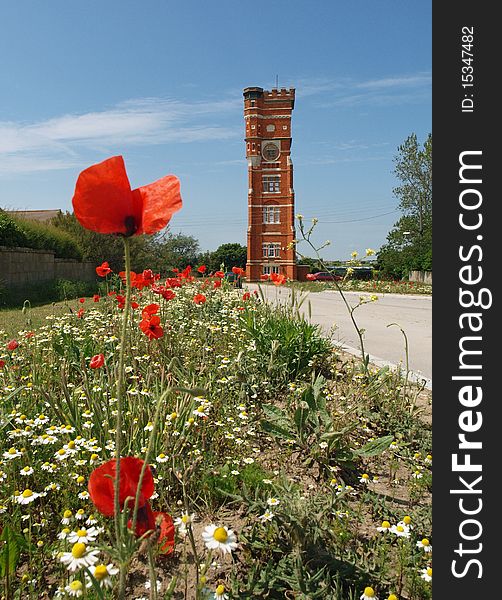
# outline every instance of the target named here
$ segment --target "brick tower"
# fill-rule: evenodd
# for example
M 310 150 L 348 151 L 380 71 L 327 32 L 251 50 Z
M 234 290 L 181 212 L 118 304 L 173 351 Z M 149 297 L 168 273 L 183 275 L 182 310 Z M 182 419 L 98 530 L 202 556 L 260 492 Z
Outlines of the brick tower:
M 291 114 L 294 107 L 295 89 L 274 89 L 268 91 L 258 87 L 249 87 L 244 89 L 244 114 L 246 129 L 245 139 L 249 181 L 248 200 L 248 220 L 246 276 L 249 281 L 258 281 L 262 274 L 281 273 L 293 280 L 297 278 L 295 255 L 295 250 L 290 244 L 295 239 L 294 214 L 293 166 L 290 155 L 292 141 L 291 134 Z

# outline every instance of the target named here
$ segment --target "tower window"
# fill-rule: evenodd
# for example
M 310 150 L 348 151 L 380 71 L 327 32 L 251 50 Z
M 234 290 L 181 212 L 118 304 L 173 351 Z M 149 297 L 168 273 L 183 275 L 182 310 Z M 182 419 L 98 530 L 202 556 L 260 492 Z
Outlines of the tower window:
M 263 207 L 263 224 L 280 224 L 280 207 L 276 205 L 271 205 Z
M 272 258 L 279 258 L 280 256 L 280 243 L 276 242 L 271 242 L 273 243 L 266 243 L 262 244 L 263 253 L 263 257 Z
M 267 175 L 263 177 L 263 192 L 270 193 L 280 193 L 280 176 L 276 175 Z
M 264 265 L 263 268 L 263 274 L 268 275 L 269 275 L 272 273 L 279 273 L 279 266 L 275 265 Z

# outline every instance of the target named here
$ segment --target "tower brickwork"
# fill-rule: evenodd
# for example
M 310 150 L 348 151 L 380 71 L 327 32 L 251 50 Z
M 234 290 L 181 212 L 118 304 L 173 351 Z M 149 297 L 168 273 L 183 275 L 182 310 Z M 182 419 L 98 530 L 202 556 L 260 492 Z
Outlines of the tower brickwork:
M 295 98 L 295 88 L 274 89 L 268 91 L 258 87 L 249 87 L 244 89 L 244 110 L 246 155 L 248 163 L 248 211 L 247 254 L 246 276 L 249 281 L 258 281 L 262 274 L 281 273 L 290 279 L 296 279 L 295 249 L 292 243 L 295 238 L 294 220 L 295 216 L 294 205 L 293 166 L 291 159 L 291 119 Z

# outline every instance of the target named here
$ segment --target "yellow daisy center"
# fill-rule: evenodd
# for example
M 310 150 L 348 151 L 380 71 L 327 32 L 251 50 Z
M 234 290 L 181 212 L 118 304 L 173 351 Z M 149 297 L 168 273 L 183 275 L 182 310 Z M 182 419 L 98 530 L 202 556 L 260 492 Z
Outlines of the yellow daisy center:
M 28 472 L 30 469 L 31 468 L 27 466 L 23 468 L 23 470 L 24 472 Z
M 411 522 L 411 518 L 410 516 L 406 516 L 403 518 L 403 522 L 407 525 L 409 525 Z
M 388 600 L 398 600 L 398 597 L 396 595 L 392 594 L 390 594 L 388 598 Z
M 79 476 L 76 481 L 78 482 L 76 483 L 82 483 L 86 480 L 85 479 L 83 476 Z
M 83 585 L 81 581 L 77 580 L 75 580 L 71 582 L 69 586 L 72 591 L 79 591 L 83 589 Z
M 10 454 L 16 454 L 17 452 L 16 448 L 12 447 L 8 450 L 9 455 Z
M 163 459 L 167 456 L 163 453 L 161 453 L 160 455 L 159 453 L 159 458 L 162 459 Z
M 422 539 L 421 544 L 424 546 L 429 546 L 430 544 L 429 540 L 427 538 L 423 538 L 425 539 Z
M 26 489 L 22 492 L 22 496 L 25 498 L 28 498 L 33 496 L 33 494 L 32 490 L 28 489 Z
M 62 531 L 62 533 L 68 534 L 70 533 L 70 529 L 68 528 L 64 528 Z
M 94 576 L 99 582 L 109 575 L 108 574 L 107 567 L 102 564 L 95 567 Z
M 224 593 L 225 589 L 224 585 L 220 584 L 215 590 L 217 595 L 222 595 Z
M 65 510 L 63 514 L 63 517 L 66 518 L 70 518 L 72 516 L 72 512 L 69 510 Z
M 188 515 L 182 515 L 181 520 L 185 524 L 189 522 L 189 520 L 190 520 Z
M 82 509 L 79 509 L 77 512 L 78 515 L 82 515 L 86 512 Z
M 176 419 L 176 418 L 178 415 L 179 414 L 174 412 L 172 413 L 171 414 L 171 419 Z
M 364 596 L 371 598 L 375 597 L 375 592 L 373 588 L 371 587 L 366 587 L 364 590 Z
M 83 529 L 76 531 L 76 535 L 79 537 L 85 537 L 87 534 L 87 530 Z
M 75 448 L 75 442 L 73 440 L 68 443 L 68 448 L 73 449 Z
M 365 473 L 362 475 L 363 480 L 364 479 L 369 479 L 369 475 Z
M 427 575 L 431 577 L 432 577 L 432 568 L 428 567 L 430 568 L 427 568 Z
M 40 420 L 44 420 L 46 418 L 44 414 L 40 414 L 39 417 Z
M 214 532 L 213 537 L 215 540 L 221 543 L 225 543 L 228 539 L 228 535 L 224 527 L 218 527 Z
M 73 545 L 71 553 L 74 558 L 80 558 L 85 554 L 86 550 L 86 546 L 84 543 L 78 542 Z
M 67 452 L 63 449 L 59 449 L 61 450 L 58 450 L 58 454 L 62 456 L 63 455 Z
M 383 521 L 381 525 L 382 528 L 390 528 L 390 523 L 387 521 Z
M 98 459 L 98 454 L 94 453 L 92 454 L 91 455 L 91 460 L 95 461 L 96 460 Z
M 399 525 L 396 527 L 397 531 L 402 532 L 404 532 L 404 528 L 400 525 Z

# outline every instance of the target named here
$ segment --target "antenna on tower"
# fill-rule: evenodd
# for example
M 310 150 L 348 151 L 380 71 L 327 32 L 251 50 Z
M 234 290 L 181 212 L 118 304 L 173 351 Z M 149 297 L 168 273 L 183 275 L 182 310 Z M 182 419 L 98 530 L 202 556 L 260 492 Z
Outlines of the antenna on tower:
M 278 75 L 276 75 L 276 83 L 275 88 L 278 89 Z

